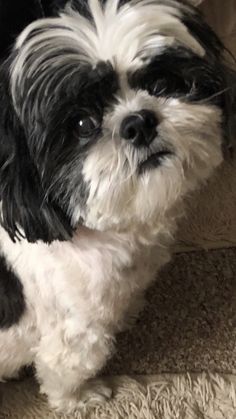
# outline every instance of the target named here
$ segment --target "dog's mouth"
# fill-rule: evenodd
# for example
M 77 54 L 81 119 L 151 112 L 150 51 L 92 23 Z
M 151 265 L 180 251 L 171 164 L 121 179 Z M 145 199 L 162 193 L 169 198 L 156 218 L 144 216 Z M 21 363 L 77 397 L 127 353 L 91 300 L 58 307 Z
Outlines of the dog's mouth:
M 146 171 L 157 168 L 159 166 L 160 166 L 164 159 L 168 157 L 173 154 L 170 150 L 164 150 L 161 150 L 151 155 L 145 160 L 141 162 L 138 168 L 139 174 L 141 174 L 145 172 Z

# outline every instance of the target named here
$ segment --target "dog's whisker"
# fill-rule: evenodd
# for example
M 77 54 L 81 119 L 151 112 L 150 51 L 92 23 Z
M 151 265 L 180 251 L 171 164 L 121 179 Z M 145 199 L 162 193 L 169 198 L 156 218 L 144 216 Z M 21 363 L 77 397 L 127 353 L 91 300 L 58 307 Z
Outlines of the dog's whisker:
M 218 98 L 216 97 L 222 96 L 222 94 L 232 91 L 234 89 L 236 89 L 236 82 L 234 85 L 228 86 L 220 91 L 217 92 L 208 97 L 201 100 L 196 101 L 196 103 L 201 104 L 208 103 L 213 99 Z

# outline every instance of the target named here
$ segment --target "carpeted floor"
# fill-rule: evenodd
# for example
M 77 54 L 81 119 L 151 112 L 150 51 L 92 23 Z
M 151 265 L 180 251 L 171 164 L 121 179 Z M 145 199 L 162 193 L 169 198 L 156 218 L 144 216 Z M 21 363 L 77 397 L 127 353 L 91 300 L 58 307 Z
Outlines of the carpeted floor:
M 204 187 L 187 198 L 186 207 L 186 217 L 180 222 L 177 240 L 175 246 L 175 252 L 181 252 L 195 250 L 233 247 L 236 246 L 236 194 L 235 190 L 236 180 L 236 152 L 234 158 L 225 161 L 215 174 Z M 236 0 L 235 1 L 235 17 L 236 15 Z
M 172 263 L 162 272 L 154 286 L 147 293 L 147 304 L 136 325 L 131 331 L 118 335 L 118 351 L 110 363 L 106 371 L 110 374 L 154 374 L 166 372 L 176 373 L 190 371 L 199 372 L 208 370 L 217 372 L 236 373 L 236 248 L 232 249 L 196 252 L 176 255 Z

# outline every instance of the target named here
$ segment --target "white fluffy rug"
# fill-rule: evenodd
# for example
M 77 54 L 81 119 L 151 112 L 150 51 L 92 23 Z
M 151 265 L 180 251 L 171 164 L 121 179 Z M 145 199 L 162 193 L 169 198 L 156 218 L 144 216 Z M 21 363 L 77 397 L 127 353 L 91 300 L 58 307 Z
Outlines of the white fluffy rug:
M 197 376 L 187 374 L 183 375 L 142 376 L 134 378 L 122 376 L 110 378 L 114 392 L 114 396 L 111 402 L 103 404 L 98 403 L 94 406 L 74 414 L 72 419 L 196 419 L 236 419 L 236 381 L 235 377 L 202 374 Z M 31 379 L 24 381 L 24 387 L 19 383 L 5 385 L 10 387 L 9 392 L 5 391 L 0 415 L 0 419 L 63 419 L 72 418 L 72 416 L 57 415 L 49 411 L 46 401 L 38 395 L 36 383 Z

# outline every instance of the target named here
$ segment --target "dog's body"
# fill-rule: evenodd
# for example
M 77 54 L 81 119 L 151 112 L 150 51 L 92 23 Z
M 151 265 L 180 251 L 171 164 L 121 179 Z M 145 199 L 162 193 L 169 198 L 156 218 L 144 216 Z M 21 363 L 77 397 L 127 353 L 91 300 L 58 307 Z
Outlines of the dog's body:
M 34 363 L 42 391 L 48 395 L 50 403 L 59 409 L 70 410 L 94 396 L 87 383 L 104 365 L 113 350 L 115 333 L 127 326 L 142 304 L 142 293 L 155 277 L 156 273 L 170 258 L 168 247 L 174 235 L 177 221 L 183 212 L 183 198 L 212 174 L 222 161 L 224 140 L 233 127 L 230 109 L 234 107 L 233 74 L 223 63 L 223 47 L 195 10 L 187 4 L 173 0 L 107 2 L 74 0 L 59 17 L 59 13 L 65 2 L 37 3 L 38 18 L 20 34 L 12 53 L 8 56 L 9 45 L 4 46 L 2 54 L 6 59 L 0 68 L 0 90 L 2 103 L 0 113 L 0 188 L 2 208 L 2 223 L 0 240 L 3 270 L 0 282 L 0 375 L 2 379 L 14 376 L 22 366 Z M 93 388 L 98 397 L 109 396 L 109 391 L 103 386 Z M 54 17 L 41 19 L 45 15 Z M 32 21 L 32 13 L 27 22 Z
M 42 390 L 49 395 L 53 406 L 65 410 L 76 406 L 79 401 L 67 396 L 66 392 L 74 390 L 99 371 L 112 352 L 114 344 L 114 333 L 120 331 L 130 323 L 130 317 L 135 316 L 141 301 L 141 293 L 153 279 L 157 269 L 168 260 L 169 255 L 165 248 L 156 245 L 151 231 L 144 233 L 140 231 L 133 235 L 128 233 L 96 233 L 81 227 L 76 234 L 71 243 L 57 242 L 49 246 L 45 244 L 30 244 L 25 241 L 14 245 L 5 233 L 1 237 L 4 241 L 4 249 L 10 262 L 19 278 L 23 278 L 24 294 L 27 307 L 18 325 L 14 325 L 2 332 L 0 341 L 1 377 L 13 377 L 21 366 L 35 362 L 39 381 L 42 382 Z M 87 392 L 75 396 L 81 401 L 87 399 Z M 166 241 L 163 237 L 163 246 Z

